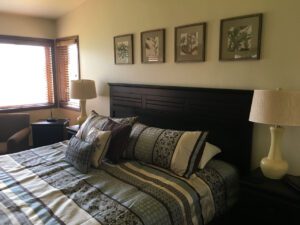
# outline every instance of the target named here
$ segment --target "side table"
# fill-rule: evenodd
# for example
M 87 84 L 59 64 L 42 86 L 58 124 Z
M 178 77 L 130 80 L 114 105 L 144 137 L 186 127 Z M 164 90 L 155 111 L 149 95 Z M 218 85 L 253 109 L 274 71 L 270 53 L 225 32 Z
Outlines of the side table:
M 245 219 L 241 221 L 244 224 L 254 224 L 291 225 L 296 225 L 300 224 L 300 219 L 299 215 L 300 209 L 300 192 L 296 190 L 282 180 L 274 180 L 264 177 L 260 168 L 258 168 L 250 173 L 248 176 L 242 177 L 240 181 L 241 191 L 241 199 L 239 206 L 240 218 Z
M 33 143 L 34 147 L 38 147 L 46 145 L 49 145 L 67 139 L 67 135 L 66 128 L 69 124 L 69 120 L 67 119 L 57 119 L 56 121 L 52 121 L 50 122 L 45 119 L 31 124 L 32 128 Z
M 65 129 L 67 129 L 67 139 L 69 139 L 73 136 L 76 135 L 76 134 L 78 131 L 80 127 L 79 125 L 71 125 L 73 126 L 69 126 Z

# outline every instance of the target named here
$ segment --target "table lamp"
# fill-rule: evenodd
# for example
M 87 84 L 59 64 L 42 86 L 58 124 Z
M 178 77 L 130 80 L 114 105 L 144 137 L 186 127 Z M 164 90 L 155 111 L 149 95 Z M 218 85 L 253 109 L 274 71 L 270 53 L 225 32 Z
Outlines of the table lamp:
M 286 173 L 288 169 L 288 163 L 282 159 L 281 150 L 281 143 L 284 130 L 282 126 L 300 126 L 300 91 L 272 90 L 255 90 L 254 92 L 250 114 L 249 120 L 253 122 L 272 125 L 270 126 L 271 138 L 271 143 L 269 151 L 268 156 L 262 159 L 260 165 L 262 171 L 265 176 L 271 179 L 279 179 L 283 177 Z
M 71 83 L 71 98 L 74 99 L 79 99 L 80 101 L 80 107 L 81 113 L 79 117 L 77 119 L 79 125 L 80 125 L 85 121 L 87 117 L 86 108 L 86 99 L 90 99 L 95 98 L 97 97 L 96 92 L 95 82 L 92 80 L 80 79 L 82 80 L 72 80 Z

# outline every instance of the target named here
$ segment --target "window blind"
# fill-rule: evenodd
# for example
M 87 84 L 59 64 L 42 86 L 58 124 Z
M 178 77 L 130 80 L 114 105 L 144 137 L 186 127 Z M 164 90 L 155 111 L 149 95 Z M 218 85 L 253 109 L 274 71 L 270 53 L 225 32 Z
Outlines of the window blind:
M 30 38 L 0 35 L 0 110 L 12 110 L 20 108 L 45 107 L 53 106 L 55 101 L 54 92 L 52 55 L 54 47 L 54 41 L 48 39 Z
M 70 99 L 70 86 L 71 80 L 79 80 L 80 76 L 79 55 L 78 50 L 79 45 L 78 40 L 78 36 L 72 36 L 74 37 L 69 37 L 56 40 L 55 48 L 56 62 L 56 67 L 58 83 L 59 97 L 59 106 L 64 107 L 79 108 L 79 100 Z

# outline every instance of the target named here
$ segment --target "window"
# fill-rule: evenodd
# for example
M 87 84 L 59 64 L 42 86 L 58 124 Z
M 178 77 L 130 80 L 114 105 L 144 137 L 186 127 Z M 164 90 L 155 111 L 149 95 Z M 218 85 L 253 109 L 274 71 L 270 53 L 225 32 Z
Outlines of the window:
M 80 74 L 78 46 L 78 36 L 72 36 L 74 37 L 69 37 L 56 40 L 56 45 L 55 43 L 56 48 L 55 53 L 56 51 L 56 65 L 58 81 L 59 101 L 59 105 L 62 107 L 68 107 L 75 108 L 79 109 L 79 100 L 71 99 L 70 96 L 70 86 L 71 80 L 77 80 L 80 78 Z
M 50 107 L 54 105 L 55 101 L 53 81 L 53 68 L 52 57 L 54 46 L 54 41 L 47 39 L 30 38 L 9 36 L 0 35 L 0 110 L 9 110 L 22 108 L 43 107 Z
M 49 107 L 53 107 L 57 102 L 61 106 L 79 109 L 79 100 L 70 99 L 70 81 L 80 79 L 78 36 L 71 37 L 54 40 L 0 35 L 0 111 L 11 111 L 21 109 L 26 109 Z

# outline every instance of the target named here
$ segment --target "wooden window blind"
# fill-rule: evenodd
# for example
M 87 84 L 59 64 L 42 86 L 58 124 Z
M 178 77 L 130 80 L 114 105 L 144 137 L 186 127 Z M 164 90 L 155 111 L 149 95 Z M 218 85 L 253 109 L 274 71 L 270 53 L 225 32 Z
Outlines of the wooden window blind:
M 71 80 L 75 80 L 80 79 L 80 74 L 79 51 L 79 41 L 78 36 L 74 36 L 70 37 L 62 38 L 56 40 L 55 48 L 56 62 L 56 68 L 58 84 L 59 102 L 60 107 L 68 107 L 72 108 L 79 109 L 79 100 L 70 99 L 70 86 Z
M 46 62 L 45 67 L 46 65 L 46 71 L 45 76 L 46 74 L 47 88 L 47 92 L 48 102 L 54 104 L 55 102 L 54 95 L 54 91 L 53 74 L 53 67 L 52 60 L 53 62 L 52 53 L 52 48 L 48 47 L 46 47 L 45 50 L 45 58 Z
M 0 69 L 0 111 L 12 111 L 20 109 L 51 107 L 55 104 L 54 82 L 53 63 L 54 44 L 54 40 L 46 39 L 22 37 L 0 35 L 0 60 L 1 64 Z

